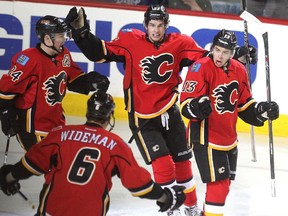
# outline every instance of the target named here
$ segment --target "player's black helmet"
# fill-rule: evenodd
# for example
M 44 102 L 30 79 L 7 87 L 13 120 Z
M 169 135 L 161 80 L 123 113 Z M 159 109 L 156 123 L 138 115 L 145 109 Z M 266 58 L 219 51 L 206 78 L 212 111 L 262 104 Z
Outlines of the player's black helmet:
M 217 33 L 213 40 L 213 45 L 211 46 L 215 46 L 216 45 L 227 49 L 234 50 L 237 46 L 237 38 L 234 32 L 223 29 L 221 31 Z
M 102 120 L 102 122 L 105 122 L 110 120 L 111 113 L 113 116 L 115 105 L 115 104 L 111 95 L 103 92 L 96 92 L 90 97 L 87 103 L 87 111 L 86 116 L 88 120 L 95 120 L 97 121 Z
M 166 9 L 163 5 L 150 5 L 147 9 L 144 15 L 144 24 L 147 25 L 150 20 L 163 20 L 166 26 L 169 22 L 169 15 Z
M 38 39 L 42 42 L 44 41 L 44 37 L 47 33 L 53 40 L 54 36 L 53 33 L 66 33 L 70 34 L 70 29 L 69 29 L 64 21 L 56 17 L 49 15 L 47 15 L 38 20 L 38 21 L 36 24 L 36 32 Z

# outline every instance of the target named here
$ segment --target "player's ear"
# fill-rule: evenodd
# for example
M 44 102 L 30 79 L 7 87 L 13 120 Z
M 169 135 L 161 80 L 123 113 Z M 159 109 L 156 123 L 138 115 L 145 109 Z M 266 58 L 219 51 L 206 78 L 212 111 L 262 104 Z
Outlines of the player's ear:
M 46 45 L 51 46 L 49 45 L 53 45 L 53 42 L 51 37 L 49 36 L 51 35 L 45 34 L 44 38 L 43 42 L 44 41 Z

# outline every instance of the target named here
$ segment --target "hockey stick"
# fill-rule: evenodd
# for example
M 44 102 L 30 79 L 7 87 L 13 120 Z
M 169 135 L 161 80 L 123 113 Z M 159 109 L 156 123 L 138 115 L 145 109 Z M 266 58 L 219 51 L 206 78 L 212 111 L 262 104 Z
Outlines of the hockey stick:
M 255 138 L 254 133 L 254 126 L 252 125 L 250 125 L 251 144 L 252 157 L 252 161 L 255 162 L 257 161 L 256 154 Z M 252 90 L 252 82 L 251 78 L 250 63 L 250 57 L 249 52 L 248 55 L 246 57 L 246 69 L 249 81 L 251 92 Z M 248 26 L 247 22 L 244 18 L 244 44 L 247 49 L 249 49 Z M 246 0 L 242 0 L 242 5 L 243 11 L 246 11 L 247 7 Z
M 6 150 L 5 148 L 4 162 L 3 164 L 6 165 L 7 163 L 8 153 L 10 142 L 10 134 L 7 135 Z
M 270 163 L 271 183 L 271 191 L 272 197 L 276 197 L 275 178 L 274 157 L 274 146 L 273 137 L 272 122 L 273 121 L 268 119 L 269 139 L 269 147 Z M 267 102 L 271 103 L 271 95 L 270 74 L 270 70 L 269 55 L 268 36 L 268 32 L 266 31 L 262 34 L 264 45 L 265 57 L 265 61 L 266 81 L 267 101 Z M 253 22 L 257 24 L 258 24 L 260 29 L 264 29 L 262 24 L 261 21 L 247 11 L 245 11 L 239 16 L 244 20 Z
M 274 159 L 274 148 L 273 135 L 272 124 L 272 120 L 268 119 L 269 140 L 269 144 L 270 162 L 270 167 L 272 183 L 271 186 L 272 192 L 272 196 L 275 197 L 276 195 L 275 182 L 275 178 Z M 268 36 L 268 32 L 266 32 L 261 36 L 263 37 L 265 54 L 265 59 L 266 79 L 266 84 L 267 98 L 267 102 L 271 103 L 271 94 L 270 75 L 270 70 L 269 55 Z
M 9 133 L 7 136 L 6 150 L 5 148 L 4 163 L 2 164 L 6 165 L 7 163 L 8 154 L 10 142 L 10 138 L 11 136 Z M 29 206 L 31 206 L 32 209 L 35 209 L 35 205 L 19 190 L 18 192 L 21 197 L 26 201 L 28 202 Z

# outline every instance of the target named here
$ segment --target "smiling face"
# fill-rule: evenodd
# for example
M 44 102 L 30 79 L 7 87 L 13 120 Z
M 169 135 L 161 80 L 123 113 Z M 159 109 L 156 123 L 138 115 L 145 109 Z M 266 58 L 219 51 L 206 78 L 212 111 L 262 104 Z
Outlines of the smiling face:
M 229 59 L 233 57 L 233 50 L 228 49 L 221 47 L 217 45 L 216 44 L 213 48 L 212 52 L 214 64 L 218 67 L 222 67 L 226 65 Z
M 159 42 L 163 40 L 165 32 L 166 32 L 166 26 L 163 20 L 150 20 L 146 26 L 145 26 L 149 40 L 154 43 L 155 42 Z

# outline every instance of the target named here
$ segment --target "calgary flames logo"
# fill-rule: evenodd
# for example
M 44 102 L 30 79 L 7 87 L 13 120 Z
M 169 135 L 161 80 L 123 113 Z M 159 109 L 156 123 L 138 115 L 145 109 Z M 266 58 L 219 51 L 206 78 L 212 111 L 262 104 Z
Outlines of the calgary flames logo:
M 215 99 L 215 110 L 220 114 L 227 112 L 233 113 L 238 100 L 238 90 L 239 86 L 238 82 L 234 81 L 230 82 L 232 83 L 220 85 L 216 88 L 213 91 L 214 94 L 212 95 Z
M 172 55 L 168 53 L 167 53 L 156 56 L 147 57 L 140 61 L 141 62 L 140 66 L 142 69 L 142 78 L 146 84 L 157 83 L 163 83 L 167 81 L 171 77 L 172 73 L 172 69 L 169 69 L 169 65 L 173 64 L 174 63 L 174 59 Z
M 57 103 L 61 103 L 64 97 L 66 90 L 66 83 L 67 77 L 66 73 L 62 71 L 56 76 L 51 77 L 46 80 L 43 84 L 43 85 L 42 89 L 46 91 L 45 95 L 46 101 L 49 105 L 53 106 Z

